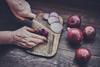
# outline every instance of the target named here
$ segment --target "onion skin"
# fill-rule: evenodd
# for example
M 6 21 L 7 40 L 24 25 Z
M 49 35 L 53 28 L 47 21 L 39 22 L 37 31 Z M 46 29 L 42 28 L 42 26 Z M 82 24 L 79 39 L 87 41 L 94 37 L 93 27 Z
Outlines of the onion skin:
M 75 15 L 68 17 L 67 22 L 67 26 L 73 28 L 79 28 L 81 25 L 81 20 L 80 16 L 76 15 Z
M 89 40 L 94 40 L 94 39 L 96 35 L 96 29 L 92 26 L 86 26 L 83 31 L 84 39 Z
M 82 63 L 86 63 L 90 60 L 91 56 L 91 53 L 89 49 L 83 48 L 78 48 L 80 49 L 76 49 L 75 54 L 75 58 L 78 62 Z
M 69 42 L 69 43 L 76 44 L 80 44 L 80 42 L 81 42 L 83 38 L 83 34 L 81 30 L 76 28 L 68 28 L 67 37 L 67 38 Z

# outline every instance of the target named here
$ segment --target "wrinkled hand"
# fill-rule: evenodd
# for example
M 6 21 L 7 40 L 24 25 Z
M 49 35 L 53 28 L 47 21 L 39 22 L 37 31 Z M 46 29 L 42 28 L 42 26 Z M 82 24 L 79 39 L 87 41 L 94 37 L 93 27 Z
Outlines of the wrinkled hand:
M 19 46 L 26 48 L 31 48 L 39 44 L 44 42 L 45 40 L 46 42 L 46 38 L 42 36 L 32 33 L 33 30 L 34 32 L 34 30 L 28 27 L 23 27 L 17 30 L 12 33 L 13 41 L 13 43 Z
M 23 20 L 27 19 L 28 18 L 35 18 L 37 16 L 31 12 L 31 10 L 30 6 L 28 2 L 24 0 L 6 0 L 6 1 L 12 12 L 18 19 Z

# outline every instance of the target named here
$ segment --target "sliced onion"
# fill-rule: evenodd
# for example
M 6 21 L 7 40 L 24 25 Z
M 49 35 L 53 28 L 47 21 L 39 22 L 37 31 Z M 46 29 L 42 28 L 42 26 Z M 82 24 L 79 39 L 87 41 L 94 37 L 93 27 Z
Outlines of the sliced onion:
M 60 21 L 58 17 L 49 17 L 48 19 L 48 23 L 51 24 L 55 22 L 59 22 Z
M 62 24 L 58 23 L 52 23 L 50 26 L 51 30 L 55 32 L 56 33 L 61 33 L 61 32 L 63 28 Z
M 57 12 L 51 12 L 50 15 L 50 17 L 59 17 L 59 16 Z
M 44 13 L 43 18 L 46 20 L 48 20 L 49 16 L 49 13 Z

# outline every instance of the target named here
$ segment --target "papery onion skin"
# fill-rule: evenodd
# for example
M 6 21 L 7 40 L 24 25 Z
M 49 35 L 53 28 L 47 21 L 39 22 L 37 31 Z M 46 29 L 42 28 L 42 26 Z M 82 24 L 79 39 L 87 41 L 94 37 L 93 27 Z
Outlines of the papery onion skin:
M 83 31 L 84 37 L 84 39 L 89 40 L 94 40 L 94 39 L 96 35 L 96 29 L 92 26 L 88 25 L 90 26 L 86 26 Z
M 68 28 L 67 34 L 67 38 L 70 44 L 71 43 L 76 44 L 80 44 L 80 42 L 81 42 L 83 38 L 83 34 L 81 30 L 76 28 Z
M 89 49 L 85 48 L 78 48 L 80 49 L 76 49 L 75 54 L 75 58 L 78 62 L 85 63 L 89 61 L 91 57 L 91 53 Z
M 75 28 L 79 28 L 81 25 L 81 20 L 80 16 L 76 15 L 75 15 L 68 17 L 67 21 L 66 24 L 67 22 L 67 27 Z

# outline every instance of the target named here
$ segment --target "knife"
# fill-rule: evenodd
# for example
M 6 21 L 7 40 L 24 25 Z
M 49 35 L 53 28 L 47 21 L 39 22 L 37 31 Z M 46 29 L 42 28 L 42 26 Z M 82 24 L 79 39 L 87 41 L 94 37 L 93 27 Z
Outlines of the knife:
M 32 28 L 32 24 L 33 24 L 32 20 L 27 19 L 27 20 L 22 21 L 22 22 L 24 25 Z

